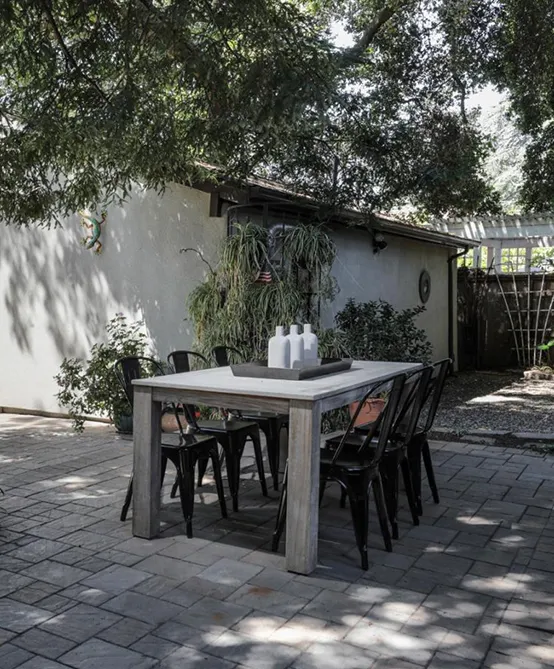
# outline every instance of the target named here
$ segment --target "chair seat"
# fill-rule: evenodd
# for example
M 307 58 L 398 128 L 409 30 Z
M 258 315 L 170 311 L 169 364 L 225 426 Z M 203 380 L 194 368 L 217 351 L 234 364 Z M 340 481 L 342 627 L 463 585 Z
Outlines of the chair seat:
M 359 449 L 365 439 L 365 435 L 355 432 L 348 435 L 344 445 L 346 458 L 352 461 L 352 449 Z M 320 452 L 320 458 L 322 458 L 324 451 L 334 452 L 343 438 L 344 433 L 340 433 L 326 440 Z M 384 453 L 384 457 L 397 452 L 403 448 L 402 443 L 395 443 L 395 440 L 390 440 L 387 445 Z M 368 453 L 373 454 L 378 443 L 378 437 L 374 437 L 366 447 Z
M 346 446 L 359 448 L 362 444 L 365 438 L 365 435 L 358 433 L 351 433 L 347 438 L 345 442 Z M 337 448 L 339 444 L 343 438 L 345 433 L 344 432 L 336 435 L 330 438 L 325 440 L 324 448 L 331 447 Z
M 371 469 L 372 458 L 366 458 L 362 459 L 357 457 L 351 452 L 349 453 L 344 451 L 339 459 L 333 463 L 333 458 L 335 454 L 335 449 L 322 448 L 320 452 L 320 466 L 322 475 L 326 476 L 330 470 L 335 468 L 349 471 L 353 473 Z
M 250 422 L 236 419 L 231 421 L 219 420 L 214 420 L 198 421 L 197 423 L 200 430 L 208 432 L 219 432 L 223 433 L 236 432 L 257 428 L 257 424 L 254 422 Z
M 289 419 L 289 415 L 271 412 L 259 411 L 242 411 L 241 413 L 242 417 L 246 419 L 257 420 L 269 420 L 276 419 L 288 423 Z
M 185 443 L 179 443 L 161 442 L 162 449 L 167 450 L 173 450 L 177 451 L 184 449 L 192 448 L 202 446 L 209 446 L 214 444 L 214 438 L 208 435 L 196 434 L 185 434 Z

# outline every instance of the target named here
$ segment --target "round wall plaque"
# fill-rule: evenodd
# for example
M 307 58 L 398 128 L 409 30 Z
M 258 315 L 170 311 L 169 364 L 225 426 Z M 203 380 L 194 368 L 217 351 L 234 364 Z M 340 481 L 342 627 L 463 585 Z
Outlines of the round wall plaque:
M 419 279 L 419 294 L 421 301 L 423 304 L 427 303 L 430 295 L 431 287 L 431 280 L 430 273 L 425 269 L 421 271 Z

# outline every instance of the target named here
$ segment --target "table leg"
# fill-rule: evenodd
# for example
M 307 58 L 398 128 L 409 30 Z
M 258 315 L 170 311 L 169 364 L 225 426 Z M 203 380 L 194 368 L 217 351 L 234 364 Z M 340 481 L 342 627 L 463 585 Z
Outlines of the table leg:
M 133 428 L 134 455 L 133 464 L 133 535 L 149 539 L 154 537 L 159 533 L 161 457 L 161 403 L 153 401 L 151 389 L 143 386 L 134 386 Z
M 320 441 L 321 409 L 319 402 L 290 400 L 290 420 L 286 541 L 286 568 L 290 571 L 303 574 L 310 574 L 317 566 L 317 553 L 319 510 Z

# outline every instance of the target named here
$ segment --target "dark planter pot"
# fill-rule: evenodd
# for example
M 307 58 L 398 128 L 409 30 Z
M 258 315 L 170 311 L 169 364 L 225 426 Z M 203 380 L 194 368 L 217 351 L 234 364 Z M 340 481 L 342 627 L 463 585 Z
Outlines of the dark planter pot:
M 124 414 L 114 417 L 114 424 L 117 432 L 124 434 L 133 434 L 133 416 L 131 415 Z

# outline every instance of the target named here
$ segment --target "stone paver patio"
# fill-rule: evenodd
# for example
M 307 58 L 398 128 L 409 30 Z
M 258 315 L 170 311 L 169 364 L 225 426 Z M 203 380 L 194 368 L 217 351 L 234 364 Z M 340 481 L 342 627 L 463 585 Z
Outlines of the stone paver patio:
M 244 467 L 239 512 L 222 521 L 209 476 L 197 496 L 194 540 L 184 537 L 178 500 L 169 500 L 170 475 L 164 488 L 162 537 L 150 542 L 132 538 L 130 519 L 122 524 L 118 518 L 131 466 L 132 444 L 105 425 L 91 425 L 83 435 L 75 435 L 66 421 L 2 414 L 0 418 L 0 483 L 6 494 L 0 498 L 0 669 L 132 669 L 287 669 L 375 669 L 444 668 L 537 669 L 554 666 L 554 521 L 552 516 L 554 458 L 514 449 L 459 443 L 434 443 L 434 461 L 442 498 L 438 507 L 426 501 L 421 525 L 413 528 L 405 509 L 400 512 L 401 534 L 391 555 L 383 551 L 377 526 L 372 524 L 369 572 L 361 572 L 348 510 L 339 509 L 337 491 L 331 487 L 322 507 L 320 530 L 320 566 L 312 577 L 296 576 L 283 570 L 283 556 L 269 551 L 278 494 L 263 498 L 251 467 Z

